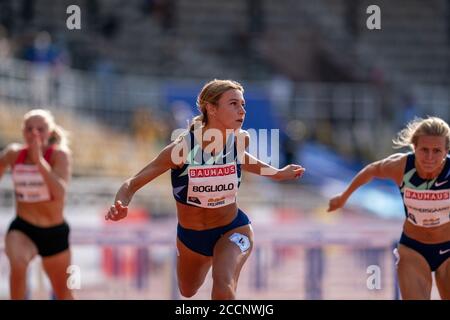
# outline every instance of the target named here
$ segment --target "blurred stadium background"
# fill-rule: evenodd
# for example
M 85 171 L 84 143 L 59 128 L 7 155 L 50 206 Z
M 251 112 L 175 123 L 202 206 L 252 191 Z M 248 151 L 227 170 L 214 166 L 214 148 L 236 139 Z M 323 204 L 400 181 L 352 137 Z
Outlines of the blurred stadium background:
M 222 1 L 200 0 L 0 0 L 0 148 L 21 140 L 20 126 L 23 113 L 30 108 L 44 107 L 53 111 L 58 122 L 71 132 L 74 174 L 68 195 L 66 217 L 72 228 L 73 263 L 81 267 L 81 289 L 75 291 L 76 298 L 85 299 L 179 299 L 174 272 L 176 220 L 169 175 L 162 176 L 136 194 L 129 219 L 117 224 L 104 223 L 103 216 L 122 181 L 139 170 L 167 143 L 173 129 L 186 127 L 186 122 L 195 112 L 195 98 L 203 83 L 214 78 L 232 78 L 246 87 L 247 116 L 244 128 L 280 128 L 280 166 L 297 161 L 308 169 L 304 178 L 296 183 L 277 183 L 246 174 L 239 195 L 240 207 L 250 215 L 255 231 L 256 247 L 241 276 L 238 299 L 397 299 L 393 247 L 400 236 L 404 214 L 398 190 L 393 184 L 377 181 L 355 193 L 346 209 L 336 214 L 326 214 L 328 198 L 342 189 L 363 165 L 393 152 L 390 141 L 401 127 L 415 116 L 435 115 L 450 121 L 450 2 L 446 0 L 329 0 L 234 0 Z M 0 181 L 0 234 L 2 238 L 15 213 L 11 179 L 7 173 Z M 49 285 L 36 258 L 29 270 L 30 298 L 45 299 L 50 297 Z M 8 265 L 1 243 L 0 248 L 0 298 L 8 299 Z M 381 7 L 381 30 L 368 30 L 366 9 L 371 3 Z M 81 8 L 81 30 L 67 30 L 67 7 L 74 3 Z M 369 265 L 378 265 L 381 271 L 381 289 L 369 290 L 366 284 Z M 210 278 L 195 298 L 209 298 Z

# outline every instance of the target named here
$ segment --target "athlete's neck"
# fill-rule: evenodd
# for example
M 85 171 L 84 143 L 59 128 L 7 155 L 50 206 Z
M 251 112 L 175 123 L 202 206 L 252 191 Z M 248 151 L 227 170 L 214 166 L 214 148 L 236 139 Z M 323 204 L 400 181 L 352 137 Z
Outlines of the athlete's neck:
M 440 165 L 437 169 L 431 172 L 427 172 L 423 170 L 417 160 L 415 162 L 415 166 L 418 174 L 422 179 L 431 180 L 437 178 L 443 169 L 445 165 L 446 161 L 445 157 L 444 159 Z
M 230 136 L 234 133 L 233 129 L 229 129 L 214 127 L 209 125 L 205 125 L 202 129 L 202 148 L 204 149 L 208 146 L 209 149 L 214 148 L 217 152 L 221 152 L 224 148 Z M 220 136 L 219 134 L 220 131 Z

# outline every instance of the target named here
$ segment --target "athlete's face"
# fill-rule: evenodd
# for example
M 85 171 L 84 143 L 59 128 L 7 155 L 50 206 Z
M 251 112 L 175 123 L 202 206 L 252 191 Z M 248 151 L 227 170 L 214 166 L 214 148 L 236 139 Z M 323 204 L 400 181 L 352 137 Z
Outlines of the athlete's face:
M 439 169 L 446 157 L 447 156 L 446 141 L 445 137 L 435 136 L 420 136 L 417 141 L 415 148 L 415 152 L 417 163 L 424 172 L 431 173 Z
M 39 116 L 32 116 L 25 121 L 23 129 L 23 133 L 24 139 L 27 145 L 31 145 L 31 144 L 35 138 L 39 139 L 41 143 L 45 145 L 48 140 L 50 135 L 49 128 L 48 124 L 43 117 Z
M 222 94 L 222 95 L 218 102 L 218 106 L 213 109 L 213 116 L 218 123 L 226 129 L 231 129 L 236 130 L 241 128 L 244 121 L 246 112 L 245 109 L 245 102 L 241 90 L 231 89 Z

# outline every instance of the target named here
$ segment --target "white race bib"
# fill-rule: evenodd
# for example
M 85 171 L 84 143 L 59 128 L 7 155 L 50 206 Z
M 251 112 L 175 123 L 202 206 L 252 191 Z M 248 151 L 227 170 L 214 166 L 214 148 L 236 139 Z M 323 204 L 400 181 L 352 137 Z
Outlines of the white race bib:
M 445 223 L 449 222 L 450 206 L 450 189 L 440 190 L 417 190 L 405 188 L 404 193 L 404 201 L 408 214 L 408 220 L 416 225 L 424 227 L 433 227 L 445 224 Z
M 195 166 L 189 167 L 188 172 L 189 178 L 187 198 L 187 203 L 196 206 L 206 208 L 216 208 L 225 206 L 235 202 L 238 188 L 238 180 L 236 163 L 230 163 L 226 164 L 220 165 Z
M 47 186 L 40 172 L 36 165 L 32 165 L 16 164 L 12 171 L 12 177 L 14 184 L 16 196 L 17 201 L 22 202 L 40 202 L 47 201 L 51 199 L 49 191 Z

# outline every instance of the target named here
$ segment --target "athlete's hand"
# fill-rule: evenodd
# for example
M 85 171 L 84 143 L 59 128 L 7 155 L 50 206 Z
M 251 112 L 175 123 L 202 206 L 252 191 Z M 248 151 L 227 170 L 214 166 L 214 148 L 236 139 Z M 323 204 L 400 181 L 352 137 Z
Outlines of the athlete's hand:
M 287 180 L 297 179 L 301 177 L 304 174 L 305 170 L 302 166 L 293 164 L 290 164 L 281 169 L 276 173 L 275 178 L 275 179 L 280 181 Z
M 111 206 L 108 212 L 105 217 L 105 220 L 109 220 L 116 221 L 120 220 L 126 217 L 127 216 L 128 208 L 127 206 L 123 206 L 121 201 L 117 200 L 114 205 Z
M 33 133 L 33 138 L 30 145 L 29 146 L 29 151 L 28 149 L 30 159 L 34 164 L 38 164 L 43 158 L 42 151 L 42 142 L 40 138 L 38 133 L 36 131 L 34 132 Z
M 347 200 L 347 199 L 342 193 L 335 196 L 329 200 L 329 206 L 327 211 L 330 212 L 338 209 L 343 207 L 345 204 Z

